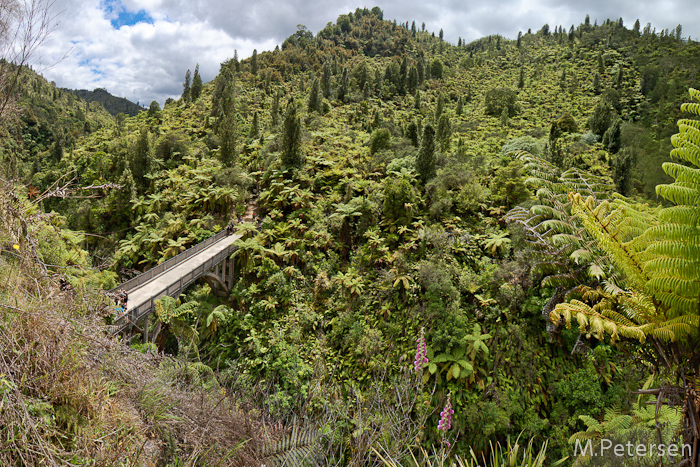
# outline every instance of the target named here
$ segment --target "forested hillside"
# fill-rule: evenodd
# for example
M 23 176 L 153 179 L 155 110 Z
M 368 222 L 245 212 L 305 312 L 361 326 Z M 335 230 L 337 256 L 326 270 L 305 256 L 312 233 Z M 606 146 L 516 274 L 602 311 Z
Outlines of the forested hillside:
M 97 88 L 92 91 L 83 89 L 79 90 L 65 90 L 75 94 L 86 102 L 97 102 L 106 110 L 111 114 L 115 116 L 120 113 L 130 116 L 134 116 L 144 109 L 139 103 L 134 103 L 125 98 L 114 96 L 105 89 L 101 88 Z
M 698 439 L 687 428 L 700 421 L 694 400 L 699 374 L 697 348 L 699 277 L 697 246 L 697 104 L 688 106 L 688 88 L 700 88 L 700 44 L 681 38 L 681 28 L 656 34 L 651 25 L 624 27 L 621 19 L 519 32 L 516 40 L 493 36 L 455 45 L 415 24 L 387 21 L 378 7 L 343 14 L 315 35 L 301 25 L 280 47 L 222 63 L 218 77 L 202 86 L 187 81 L 181 99 L 118 119 L 26 71 L 21 123 L 3 131 L 0 153 L 6 182 L 4 220 L 18 210 L 31 213 L 42 235 L 7 221 L 2 230 L 2 257 L 13 280 L 0 288 L 0 297 L 9 303 L 13 288 L 31 291 L 17 271 L 34 261 L 41 277 L 59 274 L 76 290 L 98 303 L 96 288 L 110 288 L 218 232 L 255 202 L 260 222 L 236 224 L 243 236 L 234 255 L 238 280 L 229 297 L 216 298 L 207 284 L 194 285 L 176 301 L 164 300 L 147 325 L 165 329 L 154 342 L 129 341 L 134 349 L 174 356 L 148 359 L 158 375 L 124 397 L 151 409 L 139 414 L 156 438 L 138 462 L 216 461 L 244 464 L 251 458 L 296 465 L 302 454 L 322 465 L 411 465 L 411 454 L 441 466 L 451 459 L 494 458 L 490 444 L 522 436 L 551 461 L 570 456 L 565 465 L 603 465 L 573 453 L 573 442 L 588 439 L 671 443 Z M 172 410 L 191 391 L 202 394 L 201 411 L 225 412 L 224 429 L 207 440 L 205 426 L 189 442 L 179 417 L 197 417 Z M 60 450 L 87 453 L 93 448 L 79 429 Z M 94 327 L 113 318 L 96 304 L 84 312 Z M 51 426 L 58 446 L 61 433 L 74 429 L 69 414 Z M 42 413 L 58 413 L 77 402 L 49 399 Z M 660 458 L 649 455 L 633 465 L 659 465 Z M 105 378 L 129 382 L 124 374 L 108 369 Z M 25 241 L 33 251 L 17 259 Z M 144 442 L 135 431 L 126 443 Z M 234 443 L 253 438 L 243 450 Z M 92 418 L 91 405 L 80 416 Z

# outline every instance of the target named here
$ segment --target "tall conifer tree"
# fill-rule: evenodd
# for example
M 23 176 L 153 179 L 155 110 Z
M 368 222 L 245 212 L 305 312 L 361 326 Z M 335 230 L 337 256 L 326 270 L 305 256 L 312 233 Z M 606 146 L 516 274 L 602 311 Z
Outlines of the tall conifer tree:
M 329 99 L 331 96 L 331 67 L 329 62 L 325 62 L 322 69 L 321 86 L 320 84 L 322 94 L 325 99 Z
M 287 167 L 297 167 L 301 166 L 302 159 L 301 152 L 301 124 L 296 112 L 296 106 L 292 98 L 288 102 L 283 129 L 281 159 L 282 164 Z
M 258 68 L 257 59 L 257 51 L 258 50 L 254 49 L 252 55 L 250 65 L 250 69 L 252 74 L 256 76 Z
M 183 92 L 181 97 L 183 101 L 187 103 L 191 101 L 191 73 L 189 69 L 188 69 L 185 76 L 185 80 L 183 84 Z
M 427 124 L 424 128 L 419 151 L 416 160 L 416 169 L 420 181 L 424 184 L 426 183 L 436 175 L 435 137 L 435 131 L 431 125 Z
M 191 92 L 191 97 L 192 101 L 196 101 L 201 95 L 203 84 L 202 79 L 199 73 L 199 65 L 197 64 L 195 68 L 194 75 L 192 79 Z
M 318 112 L 320 109 L 319 86 L 319 82 L 318 77 L 315 77 L 312 82 L 308 102 L 308 113 L 314 112 Z

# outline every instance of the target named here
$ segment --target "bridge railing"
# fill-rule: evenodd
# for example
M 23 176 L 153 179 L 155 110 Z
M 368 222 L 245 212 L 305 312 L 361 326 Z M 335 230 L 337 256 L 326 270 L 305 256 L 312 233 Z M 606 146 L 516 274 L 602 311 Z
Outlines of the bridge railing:
M 174 267 L 215 243 L 227 235 L 225 228 L 212 236 L 143 273 L 138 275 L 109 291 L 113 293 L 123 288 L 127 292 L 139 287 L 157 276 Z
M 180 277 L 178 281 L 164 288 L 152 296 L 149 300 L 134 308 L 128 310 L 127 315 L 118 318 L 118 322 L 127 318 L 124 322 L 119 322 L 113 326 L 114 331 L 119 332 L 126 330 L 129 326 L 134 325 L 140 321 L 143 317 L 151 313 L 154 309 L 156 300 L 166 295 L 173 297 L 177 296 L 188 286 L 204 274 L 229 256 L 237 247 L 232 244 L 225 249 L 192 270 Z

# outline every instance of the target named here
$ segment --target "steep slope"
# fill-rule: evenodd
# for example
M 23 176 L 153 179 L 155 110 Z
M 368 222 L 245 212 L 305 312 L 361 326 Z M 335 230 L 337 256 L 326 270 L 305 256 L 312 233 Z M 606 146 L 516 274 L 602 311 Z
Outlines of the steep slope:
M 112 117 L 99 105 L 92 105 L 69 93 L 56 87 L 28 68 L 24 68 L 22 72 L 21 104 L 22 108 L 19 126 L 3 126 L 0 130 L 2 137 L 0 141 L 0 159 L 5 166 L 4 176 L 19 179 L 30 185 L 33 174 L 47 170 L 59 162 L 65 154 L 73 149 L 80 138 L 98 129 L 112 124 Z
M 538 440 L 551 439 L 559 453 L 566 454 L 568 437 L 582 427 L 579 415 L 600 416 L 613 406 L 630 409 L 629 391 L 644 384 L 627 374 L 647 375 L 645 368 L 625 356 L 625 342 L 616 348 L 566 329 L 550 343 L 541 314 L 562 291 L 541 284 L 542 273 L 532 266 L 522 231 L 508 226 L 502 216 L 514 206 L 536 202 L 522 162 L 510 153 L 523 149 L 547 160 L 559 175 L 567 168 L 593 173 L 611 196 L 609 185 L 628 195 L 650 198 L 664 173 L 648 169 L 667 159 L 670 134 L 684 87 L 696 84 L 699 44 L 626 28 L 618 20 L 551 31 L 548 25 L 513 42 L 497 35 L 456 47 L 427 32 L 385 20 L 377 7 L 343 15 L 315 36 L 302 26 L 275 51 L 262 52 L 240 63 L 231 58 L 195 102 L 176 101 L 90 133 L 68 154 L 34 175 L 35 186 L 47 187 L 62 174 L 75 172 L 77 186 L 118 184 L 122 189 L 104 190 L 102 198 L 49 200 L 43 206 L 63 214 L 71 228 L 102 235 L 85 241 L 89 252 L 111 259 L 111 270 L 123 277 L 156 264 L 218 230 L 244 209 L 246 199 L 257 196 L 262 225 L 243 242 L 235 255 L 240 278 L 229 300 L 216 301 L 205 286 L 188 292 L 181 302 L 196 302 L 177 324 L 198 338 L 197 351 L 185 355 L 239 380 L 267 417 L 280 420 L 307 419 L 328 435 L 327 455 L 342 462 L 370 461 L 369 446 L 380 445 L 390 454 L 401 458 L 417 438 L 426 446 L 452 443 L 457 453 L 488 452 L 488 441 L 524 432 Z M 450 434 L 435 430 L 448 393 L 455 410 Z M 418 336 L 424 336 L 429 364 L 412 366 Z M 581 277 L 594 288 L 601 283 L 595 269 L 581 267 Z M 179 345 L 188 349 L 184 332 L 175 332 Z
M 97 88 L 92 91 L 82 89 L 80 90 L 73 90 L 65 89 L 65 91 L 72 92 L 83 100 L 90 103 L 95 102 L 101 104 L 104 109 L 112 115 L 115 116 L 120 113 L 130 116 L 135 116 L 145 108 L 138 103 L 134 103 L 125 98 L 112 95 L 105 88 Z
M 80 464 L 111 466 L 151 466 L 157 463 L 226 462 L 219 465 L 250 465 L 257 440 L 255 425 L 238 409 L 210 371 L 149 352 L 135 351 L 107 331 L 104 318 L 109 314 L 106 298 L 98 288 L 111 278 L 91 269 L 86 252 L 79 247 L 79 236 L 58 227 L 59 219 L 38 211 L 37 203 L 28 200 L 26 188 L 3 180 L 0 187 L 0 408 L 1 443 L 0 464 L 21 466 Z

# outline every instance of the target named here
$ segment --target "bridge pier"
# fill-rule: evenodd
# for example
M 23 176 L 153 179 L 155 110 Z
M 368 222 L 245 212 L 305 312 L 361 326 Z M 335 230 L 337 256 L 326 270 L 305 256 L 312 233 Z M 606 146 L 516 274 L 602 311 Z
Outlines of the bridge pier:
M 227 296 L 235 284 L 235 259 L 226 257 L 227 258 L 214 267 L 211 272 L 206 273 L 201 276 L 210 286 L 212 290 L 216 295 L 223 296 Z
M 149 341 L 149 331 L 150 319 L 150 315 L 146 315 L 143 321 L 143 337 L 142 342 L 146 345 Z

